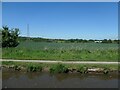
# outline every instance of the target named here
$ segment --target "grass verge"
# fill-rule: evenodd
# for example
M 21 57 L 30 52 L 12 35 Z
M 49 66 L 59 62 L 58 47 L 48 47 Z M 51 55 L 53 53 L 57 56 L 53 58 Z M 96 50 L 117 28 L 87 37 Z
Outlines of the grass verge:
M 112 49 L 108 50 L 104 49 L 106 50 L 95 49 L 97 50 L 91 50 L 83 49 L 79 50 L 75 49 L 41 49 L 37 50 L 24 48 L 3 48 L 2 51 L 2 58 L 5 59 L 14 59 L 29 60 L 55 60 L 70 61 L 118 61 L 118 50 Z

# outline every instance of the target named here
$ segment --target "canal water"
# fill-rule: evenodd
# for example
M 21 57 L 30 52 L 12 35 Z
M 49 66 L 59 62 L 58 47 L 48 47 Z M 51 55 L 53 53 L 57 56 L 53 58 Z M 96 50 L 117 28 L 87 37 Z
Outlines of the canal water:
M 4 71 L 3 69 L 2 78 L 2 87 L 5 88 L 118 88 L 118 75 L 117 73 L 113 73 L 107 74 L 108 75 L 94 73 L 90 74 L 81 74 L 77 73 L 61 74 L 51 74 L 47 72 L 22 72 L 18 71 L 6 70 Z

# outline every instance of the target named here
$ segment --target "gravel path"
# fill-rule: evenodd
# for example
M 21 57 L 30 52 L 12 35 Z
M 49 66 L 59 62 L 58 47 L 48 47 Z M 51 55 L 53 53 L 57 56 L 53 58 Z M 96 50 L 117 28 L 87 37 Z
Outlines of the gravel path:
M 44 63 L 58 63 L 71 64 L 118 64 L 120 62 L 110 62 L 96 61 L 55 61 L 51 60 L 53 61 L 49 60 L 20 60 L 6 59 L 0 59 L 0 61 L 9 61 L 22 62 L 31 62 Z

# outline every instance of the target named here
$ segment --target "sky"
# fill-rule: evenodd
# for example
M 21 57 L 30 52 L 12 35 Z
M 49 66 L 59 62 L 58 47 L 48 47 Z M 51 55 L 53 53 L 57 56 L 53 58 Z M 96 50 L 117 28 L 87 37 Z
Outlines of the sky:
M 37 37 L 63 39 L 110 39 L 117 39 L 118 37 L 118 3 L 116 2 L 3 2 L 2 5 L 2 25 L 6 25 L 11 28 L 19 28 L 20 30 L 20 36 L 27 36 L 27 24 L 29 24 L 29 33 L 30 37 Z

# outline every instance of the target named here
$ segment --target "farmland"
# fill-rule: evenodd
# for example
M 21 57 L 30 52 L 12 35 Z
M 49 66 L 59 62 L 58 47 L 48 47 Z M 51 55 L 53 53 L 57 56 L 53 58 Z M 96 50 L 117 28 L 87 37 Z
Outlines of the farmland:
M 46 42 L 39 42 L 27 41 L 23 41 L 25 42 L 20 42 L 20 43 L 17 47 L 13 48 L 3 48 L 2 51 L 2 58 L 9 59 L 25 59 L 46 60 L 56 60 L 73 61 L 118 61 L 118 44 L 108 43 L 64 43 Z

